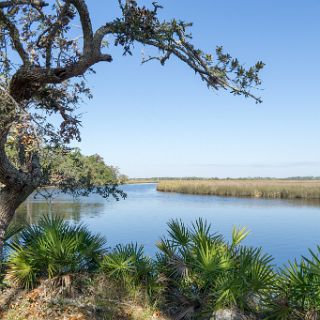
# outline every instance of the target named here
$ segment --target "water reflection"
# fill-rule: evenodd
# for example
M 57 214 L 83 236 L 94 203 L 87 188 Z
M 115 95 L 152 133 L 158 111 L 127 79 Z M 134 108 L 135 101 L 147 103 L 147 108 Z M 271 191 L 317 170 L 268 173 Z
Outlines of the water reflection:
M 103 208 L 103 204 L 95 203 L 68 202 L 56 202 L 50 203 L 45 201 L 41 202 L 33 202 L 32 200 L 28 200 L 24 205 L 19 208 L 15 216 L 15 221 L 23 220 L 24 219 L 31 223 L 35 223 L 41 216 L 46 215 L 53 216 L 57 216 L 77 223 L 81 221 L 81 214 L 85 213 L 96 214 L 101 214 L 101 208 Z

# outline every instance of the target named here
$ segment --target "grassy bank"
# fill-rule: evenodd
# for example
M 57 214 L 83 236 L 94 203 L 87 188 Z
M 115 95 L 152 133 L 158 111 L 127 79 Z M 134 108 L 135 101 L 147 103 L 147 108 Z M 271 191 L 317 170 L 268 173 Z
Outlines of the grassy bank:
M 45 280 L 36 288 L 29 291 L 18 288 L 9 288 L 0 292 L 0 319 L 5 320 L 113 320 L 167 320 L 167 318 L 163 317 L 158 310 L 147 304 L 139 294 L 134 294 L 122 291 L 116 284 L 102 274 L 92 275 L 83 275 L 79 274 L 74 276 L 74 283 L 70 294 L 60 292 L 62 287 L 58 287 L 53 281 Z
M 250 197 L 263 198 L 306 199 L 320 199 L 320 180 L 192 180 L 174 180 L 172 181 L 159 181 L 157 188 L 158 191 L 202 195 L 213 195 L 239 197 Z

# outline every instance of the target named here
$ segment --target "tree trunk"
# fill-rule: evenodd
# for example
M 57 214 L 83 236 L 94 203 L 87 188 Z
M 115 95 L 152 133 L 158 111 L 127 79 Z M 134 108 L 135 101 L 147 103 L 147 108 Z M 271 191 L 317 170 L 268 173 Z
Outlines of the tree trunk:
M 0 261 L 3 257 L 3 249 L 5 237 L 5 233 L 14 215 L 16 210 L 27 198 L 35 189 L 35 186 L 31 185 L 26 185 L 20 188 L 14 187 L 12 188 L 8 187 L 4 187 L 0 192 Z
M 2 96 L 0 93 L 0 177 L 0 263 L 3 257 L 3 249 L 6 231 L 13 217 L 16 210 L 39 185 L 41 180 L 42 174 L 39 158 L 36 151 L 30 157 L 27 164 L 25 157 L 20 157 L 23 161 L 19 167 L 15 166 L 8 157 L 6 148 L 7 140 L 11 127 L 18 120 L 18 112 L 16 109 L 17 103 L 7 94 L 2 92 Z M 20 142 L 19 146 L 19 150 L 25 152 L 24 146 Z

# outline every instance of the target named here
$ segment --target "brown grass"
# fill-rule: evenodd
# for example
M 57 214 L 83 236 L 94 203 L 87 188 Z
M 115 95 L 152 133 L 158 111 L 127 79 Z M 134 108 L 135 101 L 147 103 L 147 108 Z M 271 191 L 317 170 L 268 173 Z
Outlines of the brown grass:
M 277 198 L 292 199 L 320 199 L 320 180 L 175 180 L 169 181 L 160 181 L 157 186 L 157 191 L 183 193 L 187 194 L 208 195 L 228 196 L 235 197 Z
M 116 285 L 101 275 L 97 275 L 95 279 L 87 279 L 78 292 L 73 292 L 72 296 L 67 296 L 57 293 L 59 287 L 55 290 L 45 281 L 37 288 L 31 291 L 27 291 L 16 289 L 8 289 L 0 293 L 0 319 L 5 320 L 91 320 L 169 320 L 162 316 L 159 311 L 145 302 L 142 296 L 137 292 L 135 296 L 124 292 Z

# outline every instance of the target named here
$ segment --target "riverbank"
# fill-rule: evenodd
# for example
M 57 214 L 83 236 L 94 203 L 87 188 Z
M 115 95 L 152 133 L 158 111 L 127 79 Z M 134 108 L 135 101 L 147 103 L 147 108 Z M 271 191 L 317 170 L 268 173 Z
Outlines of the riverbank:
M 294 199 L 320 199 L 320 180 L 254 180 L 237 180 L 229 179 L 227 180 L 181 180 L 159 181 L 157 187 L 157 191 L 168 192 L 173 192 L 186 194 L 205 195 L 211 195 L 237 197 L 271 198 Z
M 126 181 L 125 184 L 144 184 L 148 183 L 153 184 L 158 182 L 158 180 L 154 179 L 130 179 Z
M 36 288 L 30 291 L 13 287 L 0 291 L 0 319 L 5 320 L 46 320 L 50 319 L 55 320 L 61 319 L 68 320 L 102 320 L 106 319 L 115 320 L 167 320 L 158 310 L 149 305 L 138 295 L 135 296 L 126 294 L 117 288 L 115 284 L 101 275 L 92 276 L 79 274 L 72 276 L 77 277 L 77 285 L 72 287 L 70 292 L 66 292 L 65 288 L 57 286 L 53 280 L 45 280 Z

